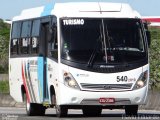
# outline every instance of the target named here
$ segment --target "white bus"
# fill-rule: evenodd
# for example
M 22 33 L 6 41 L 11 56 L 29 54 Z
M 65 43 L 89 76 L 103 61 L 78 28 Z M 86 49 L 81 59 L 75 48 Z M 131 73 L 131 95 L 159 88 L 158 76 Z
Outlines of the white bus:
M 140 18 L 140 15 L 127 4 L 98 2 L 78 2 L 73 3 L 58 3 L 52 5 L 24 10 L 20 15 L 13 18 L 12 24 L 10 44 L 9 74 L 10 90 L 11 96 L 18 102 L 26 102 L 26 110 L 28 115 L 44 115 L 47 108 L 51 107 L 55 107 L 57 116 L 60 117 L 68 115 L 68 109 L 82 109 L 84 115 L 88 116 L 95 115 L 100 115 L 103 108 L 111 109 L 124 108 L 127 115 L 136 115 L 138 111 L 138 105 L 142 105 L 146 103 L 149 79 L 149 75 L 148 44 L 150 40 L 149 33 Z

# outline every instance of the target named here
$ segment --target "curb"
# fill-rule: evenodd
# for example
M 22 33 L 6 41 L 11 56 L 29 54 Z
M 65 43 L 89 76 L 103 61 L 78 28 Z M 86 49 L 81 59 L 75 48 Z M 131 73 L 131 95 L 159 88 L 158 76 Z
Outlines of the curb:
M 19 103 L 14 100 L 9 94 L 4 94 L 0 93 L 0 107 L 25 107 L 24 103 Z

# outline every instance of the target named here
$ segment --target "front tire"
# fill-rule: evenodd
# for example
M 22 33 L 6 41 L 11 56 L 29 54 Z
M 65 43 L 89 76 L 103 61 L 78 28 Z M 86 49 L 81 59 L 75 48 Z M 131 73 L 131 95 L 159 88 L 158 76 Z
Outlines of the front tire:
M 125 107 L 125 112 L 126 116 L 137 116 L 138 112 L 138 105 L 128 105 L 126 106 Z
M 65 106 L 57 105 L 57 101 L 56 96 L 57 95 L 53 94 L 51 96 L 52 105 L 55 105 L 55 108 L 57 117 L 63 117 L 67 116 L 68 112 L 68 108 Z
M 68 109 L 64 106 L 55 105 L 57 106 L 55 106 L 56 109 L 56 113 L 57 117 L 66 117 L 68 113 Z
M 35 110 L 33 109 L 35 109 L 33 104 L 28 102 L 26 102 L 26 112 L 28 116 L 32 116 L 35 115 Z

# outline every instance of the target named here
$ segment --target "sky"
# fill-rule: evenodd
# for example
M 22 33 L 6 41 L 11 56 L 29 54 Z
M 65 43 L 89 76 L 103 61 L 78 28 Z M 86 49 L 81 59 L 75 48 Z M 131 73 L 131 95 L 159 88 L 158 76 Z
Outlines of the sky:
M 34 7 L 43 6 L 49 4 L 53 4 L 57 2 L 78 2 L 78 1 L 82 2 L 86 1 L 84 2 L 115 2 L 122 3 L 120 2 L 127 3 L 128 3 L 143 16 L 160 16 L 160 0 L 0 0 L 0 18 L 5 19 L 11 19 L 15 16 L 19 15 L 23 9 L 33 8 Z

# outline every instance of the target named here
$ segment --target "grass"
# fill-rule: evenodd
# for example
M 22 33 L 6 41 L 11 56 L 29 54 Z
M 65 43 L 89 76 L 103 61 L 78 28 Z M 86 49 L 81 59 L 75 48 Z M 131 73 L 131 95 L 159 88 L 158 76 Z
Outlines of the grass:
M 7 81 L 0 81 L 0 93 L 9 93 L 9 81 L 5 80 Z

